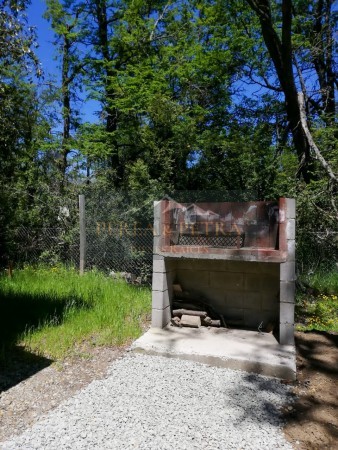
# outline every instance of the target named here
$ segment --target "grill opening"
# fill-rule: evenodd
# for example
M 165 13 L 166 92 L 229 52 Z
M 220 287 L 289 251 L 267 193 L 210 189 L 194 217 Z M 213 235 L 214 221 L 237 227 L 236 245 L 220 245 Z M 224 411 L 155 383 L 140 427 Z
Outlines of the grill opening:
M 204 246 L 216 248 L 240 248 L 244 246 L 244 234 L 231 233 L 227 233 L 221 236 L 199 235 L 193 235 L 181 234 L 179 235 L 177 244 L 185 246 L 185 245 L 196 246 Z

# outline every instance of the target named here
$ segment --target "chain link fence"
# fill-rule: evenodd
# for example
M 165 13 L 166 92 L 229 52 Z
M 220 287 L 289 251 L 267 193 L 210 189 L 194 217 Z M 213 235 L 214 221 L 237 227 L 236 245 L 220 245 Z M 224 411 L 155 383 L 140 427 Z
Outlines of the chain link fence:
M 153 217 L 153 197 L 142 198 L 141 192 L 137 199 L 130 199 L 126 193 L 95 192 L 85 195 L 85 223 L 86 227 L 85 238 L 85 269 L 90 270 L 94 268 L 109 273 L 125 272 L 145 282 L 150 282 L 152 271 L 153 233 L 152 227 Z M 20 227 L 13 230 L 0 230 L 0 262 L 4 267 L 11 261 L 17 266 L 25 264 L 43 264 L 54 265 L 60 263 L 79 268 L 80 258 L 80 232 L 78 198 L 75 194 L 70 198 L 59 199 L 56 206 L 50 207 L 52 216 L 47 215 L 48 208 L 41 210 L 41 216 L 45 212 L 49 223 L 56 223 L 57 227 Z M 297 251 L 297 275 L 309 274 L 319 271 L 327 272 L 337 270 L 338 258 L 338 231 L 319 232 L 297 229 L 296 237 Z
M 11 258 L 18 264 L 22 264 L 26 263 L 31 264 L 45 264 L 54 265 L 58 263 L 77 265 L 79 260 L 79 234 L 76 229 L 52 228 L 36 228 L 20 227 L 8 233 L 10 236 Z
M 98 226 L 94 228 L 86 228 L 86 262 L 85 266 L 86 270 L 97 269 L 109 273 L 127 273 L 133 279 L 137 279 L 141 282 L 150 283 L 152 269 L 153 231 L 149 228 L 136 228 L 129 230 L 118 228 L 111 228 L 103 229 Z M 25 264 L 39 264 L 56 265 L 60 263 L 73 266 L 79 268 L 80 250 L 80 244 L 79 229 L 47 228 L 34 228 L 21 227 L 10 232 L 10 237 L 13 257 L 6 259 L 11 259 L 14 264 L 21 266 Z
M 152 271 L 153 231 L 150 227 L 144 228 L 108 227 L 104 230 L 101 225 L 86 229 L 86 270 L 95 268 L 106 273 L 115 272 L 125 272 L 130 273 L 134 276 L 149 281 Z M 54 265 L 60 263 L 79 267 L 80 247 L 79 228 L 70 229 L 58 228 L 35 228 L 21 227 L 11 232 L 10 237 L 13 250 L 13 262 L 19 265 L 26 264 L 43 264 Z M 308 274 L 318 271 L 326 272 L 338 270 L 338 232 L 317 233 L 313 232 L 307 233 L 298 232 L 297 239 L 297 266 L 298 274 Z
M 324 272 L 338 271 L 338 232 L 331 231 L 323 232 L 302 232 L 300 229 L 297 233 L 296 240 L 297 245 L 296 250 L 296 257 L 298 274 L 309 274 L 317 272 L 317 271 Z
M 96 228 L 86 228 L 86 268 L 97 268 L 106 272 L 112 272 L 119 273 L 124 272 L 130 274 L 130 276 L 144 282 L 150 282 L 152 271 L 153 233 L 152 229 L 146 228 L 135 228 L 131 230 L 127 230 L 116 227 L 103 230 L 98 227 Z

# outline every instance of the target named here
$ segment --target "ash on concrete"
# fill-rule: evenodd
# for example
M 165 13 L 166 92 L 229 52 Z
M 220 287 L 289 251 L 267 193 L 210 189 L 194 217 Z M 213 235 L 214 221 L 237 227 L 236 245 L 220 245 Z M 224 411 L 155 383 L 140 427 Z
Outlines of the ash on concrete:
M 289 380 L 296 380 L 296 358 L 294 345 L 280 345 L 272 334 L 245 330 L 231 329 L 202 328 L 196 329 L 172 327 L 168 326 L 162 329 L 158 328 L 152 328 L 132 344 L 132 349 L 137 352 L 196 361 L 214 366 L 242 370 Z

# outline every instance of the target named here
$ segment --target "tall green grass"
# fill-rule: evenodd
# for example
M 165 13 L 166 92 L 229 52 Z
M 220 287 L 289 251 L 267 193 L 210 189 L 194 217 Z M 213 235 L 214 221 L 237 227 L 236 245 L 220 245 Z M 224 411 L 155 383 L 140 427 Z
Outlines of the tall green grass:
M 94 345 L 122 345 L 141 335 L 142 325 L 150 311 L 151 304 L 149 288 L 132 286 L 121 280 L 113 280 L 101 273 L 93 271 L 80 276 L 75 270 L 62 267 L 46 268 L 36 268 L 28 267 L 22 270 L 15 271 L 13 278 L 9 278 L 4 275 L 0 277 L 0 336 L 2 345 L 8 347 L 19 344 L 31 351 L 52 359 L 62 358 L 71 353 L 84 342 Z
M 309 286 L 323 294 L 327 294 L 338 295 L 338 269 L 337 271 L 327 272 L 316 272 L 312 274 L 305 277 L 305 280 Z
M 301 278 L 307 287 L 306 292 L 299 292 L 297 296 L 296 311 L 296 318 L 299 323 L 297 327 L 298 330 L 313 330 L 338 332 L 338 271 L 333 272 L 318 272 Z

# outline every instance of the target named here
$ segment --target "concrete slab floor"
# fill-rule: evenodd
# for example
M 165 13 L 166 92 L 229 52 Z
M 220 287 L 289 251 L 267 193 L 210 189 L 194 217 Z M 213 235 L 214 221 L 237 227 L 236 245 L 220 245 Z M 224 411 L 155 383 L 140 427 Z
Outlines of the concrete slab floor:
M 132 350 L 143 353 L 191 360 L 215 366 L 247 371 L 289 380 L 296 380 L 296 362 L 295 347 L 291 345 L 280 345 L 272 334 L 245 330 L 201 327 L 197 329 L 168 326 L 164 329 L 152 328 L 132 344 Z

